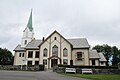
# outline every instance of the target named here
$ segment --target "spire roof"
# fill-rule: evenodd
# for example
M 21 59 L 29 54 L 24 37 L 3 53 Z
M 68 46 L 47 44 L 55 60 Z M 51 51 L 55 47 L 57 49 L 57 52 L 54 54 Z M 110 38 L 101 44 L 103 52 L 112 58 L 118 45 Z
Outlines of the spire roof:
M 27 26 L 31 32 L 33 30 L 32 23 L 32 9 L 30 15 L 29 20 Z

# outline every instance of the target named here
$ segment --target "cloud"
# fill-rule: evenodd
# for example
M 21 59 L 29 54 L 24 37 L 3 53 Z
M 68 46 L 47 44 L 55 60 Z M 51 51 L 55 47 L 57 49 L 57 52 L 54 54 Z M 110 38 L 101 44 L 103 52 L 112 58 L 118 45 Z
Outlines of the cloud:
M 118 0 L 58 0 L 32 0 L 0 0 L 0 8 L 1 12 L 0 19 L 0 47 L 6 47 L 12 51 L 15 47 L 16 45 L 21 43 L 22 33 L 27 24 L 27 23 L 30 13 L 31 8 L 33 8 L 33 25 L 35 33 L 35 38 L 40 39 L 44 36 L 45 37 L 46 37 L 50 34 L 55 30 L 56 30 L 61 33 L 61 34 L 67 38 L 80 37 L 86 37 L 91 45 L 102 44 L 106 44 L 115 45 L 119 47 L 120 48 L 119 44 L 120 44 L 119 32 L 120 26 L 120 4 L 119 6 L 120 1 Z

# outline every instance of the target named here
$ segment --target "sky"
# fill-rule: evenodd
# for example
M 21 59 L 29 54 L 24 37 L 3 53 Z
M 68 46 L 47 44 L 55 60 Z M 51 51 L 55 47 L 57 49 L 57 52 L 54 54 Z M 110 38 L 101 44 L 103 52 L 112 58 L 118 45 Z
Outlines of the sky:
M 46 37 L 50 35 L 54 30 L 56 30 L 67 39 L 72 38 L 87 38 L 88 41 L 91 46 L 92 47 L 98 44 L 100 45 L 105 44 L 107 44 L 111 46 L 117 46 L 120 50 L 120 0 L 0 0 L 0 47 L 8 49 L 14 53 L 13 51 L 15 47 L 19 44 L 21 44 L 22 34 L 23 36 L 23 30 L 26 28 L 27 24 L 30 14 L 31 8 L 33 11 L 33 19 L 34 37 L 37 39 L 42 39 L 42 37 Z

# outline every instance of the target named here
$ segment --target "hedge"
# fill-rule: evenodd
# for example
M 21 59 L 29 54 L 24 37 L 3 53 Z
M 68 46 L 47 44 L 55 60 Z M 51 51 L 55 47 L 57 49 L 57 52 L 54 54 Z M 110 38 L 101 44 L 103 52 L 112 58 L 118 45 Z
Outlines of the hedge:
M 116 66 L 86 66 L 74 65 L 70 66 L 72 65 L 65 65 L 59 64 L 58 67 L 62 67 L 75 68 L 88 68 L 101 69 L 118 69 L 118 67 Z

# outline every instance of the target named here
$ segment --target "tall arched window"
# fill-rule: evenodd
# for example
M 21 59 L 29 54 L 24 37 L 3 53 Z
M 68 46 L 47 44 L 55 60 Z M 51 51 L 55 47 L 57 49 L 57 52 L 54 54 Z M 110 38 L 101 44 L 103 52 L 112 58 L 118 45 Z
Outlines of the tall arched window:
M 65 47 L 63 50 L 63 57 L 67 57 L 68 55 L 68 51 Z
M 45 48 L 43 51 L 43 57 L 47 57 L 48 50 Z
M 58 48 L 55 44 L 52 48 L 52 55 L 54 56 L 58 56 Z

